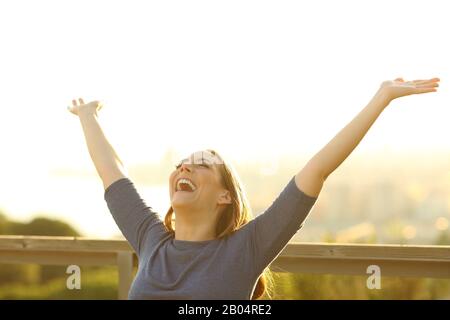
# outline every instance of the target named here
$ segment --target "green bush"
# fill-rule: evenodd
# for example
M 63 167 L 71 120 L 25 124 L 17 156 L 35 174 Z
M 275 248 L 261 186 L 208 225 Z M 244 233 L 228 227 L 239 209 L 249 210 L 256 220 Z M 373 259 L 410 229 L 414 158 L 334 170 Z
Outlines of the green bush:
M 395 300 L 404 299 L 408 300 L 413 299 L 450 299 L 450 279 L 411 278 L 395 277 L 382 277 L 381 282 L 381 289 L 367 289 L 366 284 L 367 276 L 320 275 L 304 274 L 276 273 L 274 299 L 306 299 L 310 300 L 329 299 L 382 299 Z
M 42 266 L 36 265 L 12 264 L 0 264 L 0 285 L 4 284 L 13 283 L 23 283 L 28 285 L 32 284 L 36 284 L 40 283 L 41 267 Z
M 7 284 L 0 287 L 0 299 L 43 299 L 47 300 L 62 299 L 117 299 L 118 275 L 117 267 L 103 267 L 86 271 L 83 267 L 81 270 L 81 289 L 77 290 L 71 290 L 67 289 L 66 284 L 67 276 L 52 280 L 42 285 L 36 284 L 29 285 L 21 283 Z

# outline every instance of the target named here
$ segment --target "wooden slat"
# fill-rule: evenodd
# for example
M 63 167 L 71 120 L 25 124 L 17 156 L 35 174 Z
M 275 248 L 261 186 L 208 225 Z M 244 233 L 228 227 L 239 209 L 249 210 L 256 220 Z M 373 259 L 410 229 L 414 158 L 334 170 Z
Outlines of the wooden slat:
M 20 249 L 25 250 L 54 251 L 80 251 L 87 252 L 91 251 L 93 252 L 100 251 L 104 252 L 131 251 L 133 250 L 126 240 L 121 240 L 96 239 L 80 237 L 58 237 L 36 236 L 0 236 L 0 250 L 16 250 Z
M 341 259 L 369 259 L 423 261 L 435 261 L 450 262 L 450 246 L 403 245 L 357 244 L 335 244 L 313 243 L 298 243 L 294 242 L 289 244 L 279 256 L 297 258 L 318 258 Z
M 339 244 L 317 243 L 298 243 L 294 242 L 289 244 L 280 255 L 287 257 L 315 257 L 359 259 L 366 259 L 407 260 L 436 261 L 450 261 L 450 246 L 401 245 L 359 244 Z M 106 252 L 131 251 L 133 250 L 125 240 L 117 240 L 95 239 L 76 237 L 56 237 L 34 236 L 0 236 L 0 250 L 55 251 Z
M 70 265 L 72 264 L 88 266 L 117 265 L 116 253 L 110 252 L 61 252 L 57 251 L 53 252 L 47 251 L 35 251 L 13 250 L 6 250 L 4 251 L 0 250 L 0 263 L 9 264 L 15 264 L 26 263 L 44 265 Z
M 383 259 L 379 260 L 373 259 L 368 260 L 362 259 L 338 259 L 316 258 L 295 258 L 279 257 L 271 264 L 271 270 L 278 272 L 305 273 L 322 274 L 357 275 L 366 275 L 368 265 L 375 265 L 380 266 L 381 276 L 419 277 L 438 278 L 450 278 L 450 262 L 424 261 L 389 260 Z

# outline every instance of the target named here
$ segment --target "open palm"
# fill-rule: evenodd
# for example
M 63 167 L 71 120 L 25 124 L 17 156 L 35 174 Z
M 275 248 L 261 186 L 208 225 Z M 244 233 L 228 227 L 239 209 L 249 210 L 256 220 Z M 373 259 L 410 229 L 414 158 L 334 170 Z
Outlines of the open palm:
M 441 80 L 438 78 L 434 78 L 426 80 L 419 80 L 405 81 L 401 78 L 398 78 L 392 81 L 384 81 L 381 85 L 380 90 L 391 100 L 404 96 L 415 94 L 419 94 L 424 93 L 433 92 L 437 91 L 438 83 Z
M 78 101 L 75 99 L 72 100 L 72 105 L 69 105 L 67 108 L 70 112 L 76 115 L 80 115 L 80 113 L 85 111 L 88 112 L 94 112 L 94 113 L 98 111 L 102 108 L 103 104 L 102 102 L 98 101 L 92 101 L 88 103 L 85 103 L 82 98 L 79 98 Z

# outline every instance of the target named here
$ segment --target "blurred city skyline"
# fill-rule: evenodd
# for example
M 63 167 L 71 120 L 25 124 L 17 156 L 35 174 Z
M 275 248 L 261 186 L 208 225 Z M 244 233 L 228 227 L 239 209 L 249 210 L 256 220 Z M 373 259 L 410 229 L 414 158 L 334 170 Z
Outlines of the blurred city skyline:
M 302 230 L 294 237 L 293 241 L 322 241 L 328 234 L 344 242 L 360 241 L 366 239 L 372 239 L 381 243 L 399 242 L 427 244 L 441 236 L 449 237 L 450 203 L 450 153 L 415 155 L 415 157 L 390 153 L 379 154 L 373 153 L 370 157 L 359 154 L 354 154 L 328 178 Z M 0 190 L 7 200 L 0 204 L 0 211 L 6 214 L 8 218 L 25 222 L 35 217 L 44 215 L 56 219 L 67 221 L 85 236 L 106 238 L 120 236 L 120 232 L 113 221 L 103 198 L 104 192 L 101 182 L 93 168 L 84 172 L 57 170 L 51 173 L 45 182 L 41 181 L 39 186 L 27 195 L 25 199 L 21 196 L 13 198 L 18 193 L 11 188 Z M 286 156 L 277 158 L 272 162 L 232 162 L 241 178 L 250 201 L 255 216 L 263 212 L 271 203 L 289 180 L 301 167 L 307 161 L 307 157 L 293 157 Z M 168 159 L 175 157 L 173 150 L 169 150 L 159 163 L 150 163 L 128 167 L 130 177 L 147 204 L 163 216 L 169 207 L 168 177 L 173 167 Z

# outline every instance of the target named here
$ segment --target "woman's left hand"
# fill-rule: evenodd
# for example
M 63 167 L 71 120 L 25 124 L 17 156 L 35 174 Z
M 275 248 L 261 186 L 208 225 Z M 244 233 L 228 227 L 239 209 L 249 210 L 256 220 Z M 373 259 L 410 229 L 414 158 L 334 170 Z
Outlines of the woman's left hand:
M 405 81 L 401 78 L 398 78 L 392 81 L 385 81 L 381 84 L 380 88 L 380 92 L 390 101 L 400 97 L 414 94 L 418 94 L 432 92 L 436 92 L 439 85 L 438 82 L 441 80 L 438 78 L 434 78 L 427 80 L 419 80 Z

